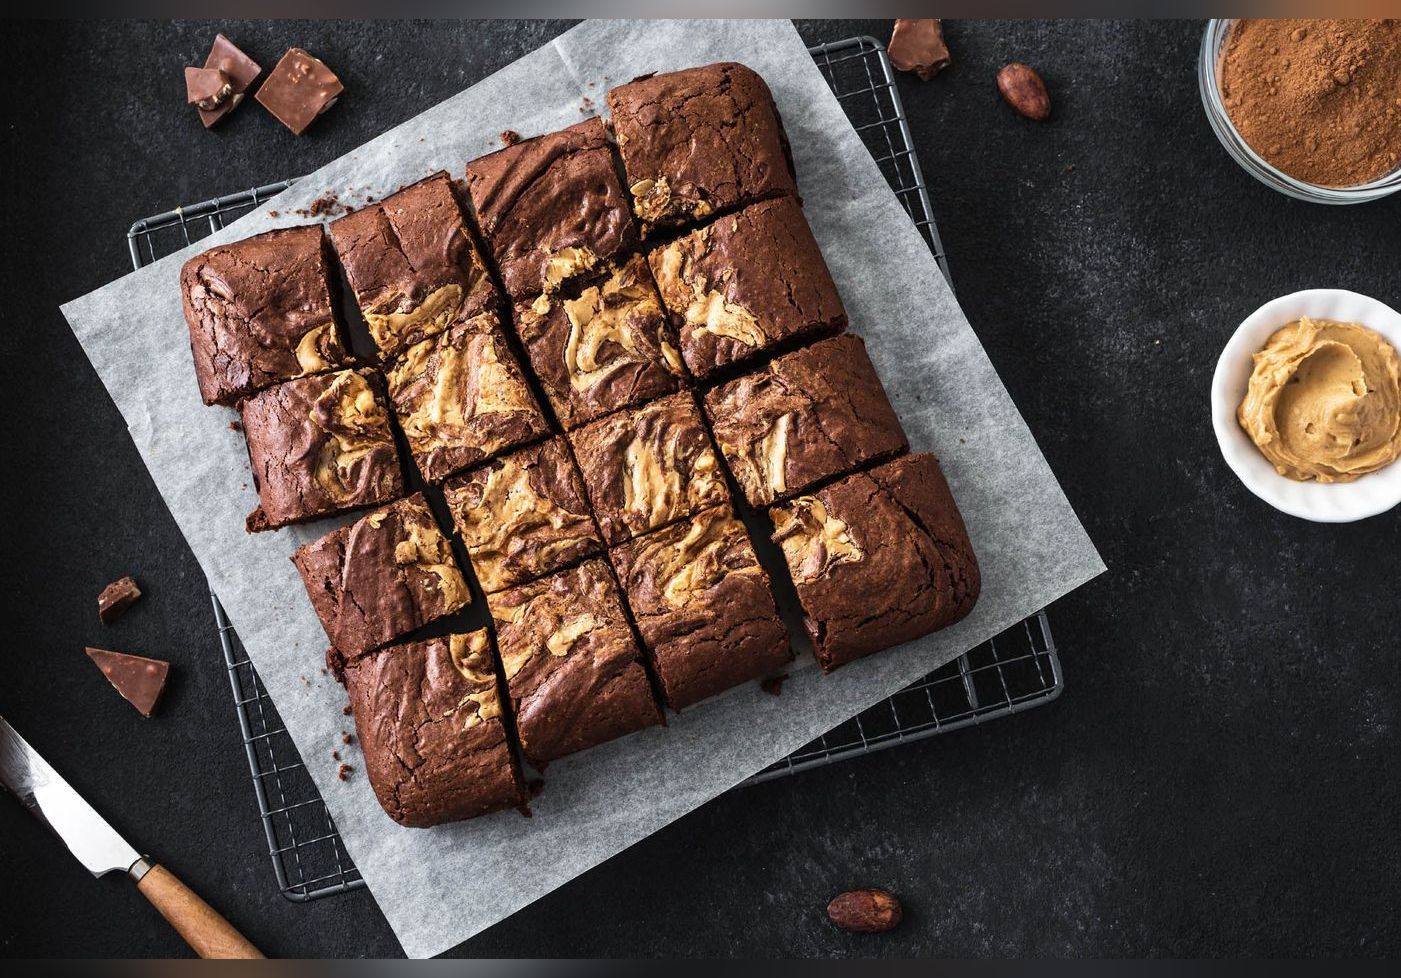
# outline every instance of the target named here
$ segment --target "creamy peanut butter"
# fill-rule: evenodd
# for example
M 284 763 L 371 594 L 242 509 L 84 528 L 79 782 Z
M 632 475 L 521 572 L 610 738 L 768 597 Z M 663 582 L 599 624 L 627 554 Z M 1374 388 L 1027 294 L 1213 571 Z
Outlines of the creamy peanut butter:
M 374 340 L 381 350 L 395 351 L 406 338 L 414 336 L 431 336 L 444 330 L 458 315 L 463 305 L 464 291 L 460 284 L 447 284 L 435 290 L 416 306 L 408 306 L 406 297 L 398 292 L 391 293 L 364 310 L 364 317 Z M 474 269 L 474 274 L 480 279 L 481 273 Z
M 327 440 L 317 461 L 314 474 L 317 481 L 331 499 L 345 499 L 352 493 L 355 482 L 355 466 L 372 451 L 384 445 L 387 428 L 387 414 L 364 376 L 354 371 L 348 371 L 338 377 L 315 401 L 309 415 L 312 422 L 324 428 L 332 437 Z
M 1280 474 L 1299 481 L 1348 482 L 1393 463 L 1401 452 L 1401 363 L 1394 348 L 1379 333 L 1358 324 L 1303 318 L 1276 331 L 1256 355 L 1248 391 L 1237 412 L 1239 423 Z
M 779 542 L 796 583 L 808 583 L 825 578 L 835 564 L 860 562 L 865 554 L 852 538 L 847 523 L 829 512 L 822 500 L 815 496 L 804 496 L 794 500 L 787 506 L 774 511 L 775 539 Z

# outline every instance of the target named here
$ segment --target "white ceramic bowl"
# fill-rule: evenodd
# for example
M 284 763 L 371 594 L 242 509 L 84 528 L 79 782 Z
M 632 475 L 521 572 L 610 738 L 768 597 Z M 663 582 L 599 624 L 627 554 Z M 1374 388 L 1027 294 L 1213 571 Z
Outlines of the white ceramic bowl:
M 1211 394 L 1213 427 L 1225 461 L 1251 492 L 1284 513 L 1318 522 L 1350 522 L 1383 513 L 1401 503 L 1401 461 L 1349 483 L 1300 482 L 1278 474 L 1237 421 L 1236 412 L 1246 393 L 1253 366 L 1252 355 L 1262 348 L 1277 329 L 1306 315 L 1311 318 L 1357 323 L 1379 333 L 1401 351 L 1401 313 L 1375 299 L 1346 290 L 1311 289 L 1276 298 L 1251 314 L 1237 329 L 1222 352 L 1213 379 Z

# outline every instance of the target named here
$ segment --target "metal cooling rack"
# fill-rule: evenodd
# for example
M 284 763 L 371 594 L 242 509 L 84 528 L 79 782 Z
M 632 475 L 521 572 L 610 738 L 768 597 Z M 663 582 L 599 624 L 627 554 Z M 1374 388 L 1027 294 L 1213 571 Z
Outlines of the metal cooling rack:
M 841 725 L 745 782 L 756 783 L 901 743 L 913 741 L 1015 713 L 1055 700 L 1063 688 L 1061 667 L 1046 614 L 1043 610 Z M 278 886 L 288 900 L 308 901 L 365 886 L 343 845 L 323 801 L 216 597 L 211 596 L 243 741 Z M 949 274 L 947 259 L 934 222 L 927 189 L 884 45 L 872 37 L 860 37 L 812 47 L 812 56 L 901 203 L 930 246 L 946 278 Z M 192 205 L 136 222 L 127 235 L 133 266 L 139 268 L 204 237 L 268 201 L 293 183 L 287 180 Z

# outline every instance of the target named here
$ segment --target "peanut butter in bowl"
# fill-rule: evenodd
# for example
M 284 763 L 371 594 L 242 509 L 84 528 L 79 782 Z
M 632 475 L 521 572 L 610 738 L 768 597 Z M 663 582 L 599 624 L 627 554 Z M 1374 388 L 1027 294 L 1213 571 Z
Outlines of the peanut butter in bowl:
M 1299 482 L 1348 483 L 1389 466 L 1401 455 L 1401 362 L 1394 347 L 1379 333 L 1363 325 L 1302 316 L 1277 330 L 1255 355 L 1247 392 L 1237 411 L 1238 422 L 1279 474 Z

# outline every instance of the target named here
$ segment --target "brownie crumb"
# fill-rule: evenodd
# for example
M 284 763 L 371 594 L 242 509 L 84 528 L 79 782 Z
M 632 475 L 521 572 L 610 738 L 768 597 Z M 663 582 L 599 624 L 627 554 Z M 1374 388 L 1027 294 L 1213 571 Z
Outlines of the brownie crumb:
M 584 96 L 581 101 L 580 110 L 581 114 L 595 114 L 596 112 L 595 106 L 593 101 L 589 96 Z
M 348 781 L 351 773 L 353 769 L 351 765 L 342 762 L 338 767 L 337 774 L 338 779 L 342 781 Z
M 276 218 L 280 217 L 280 212 L 277 210 L 268 210 L 268 216 L 272 218 Z
M 332 759 L 336 761 L 340 761 L 341 757 L 338 750 L 332 750 L 331 755 Z
M 242 433 L 243 429 L 241 422 L 237 420 L 234 420 L 229 422 L 228 426 L 229 430 Z
M 760 686 L 763 691 L 773 696 L 777 696 L 781 695 L 782 687 L 787 678 L 787 674 L 781 674 L 779 675 L 766 678 L 761 681 Z
M 341 203 L 336 193 L 328 192 L 312 201 L 308 207 L 296 210 L 297 214 L 304 217 L 316 217 L 332 215 L 340 211 L 347 213 L 351 211 L 350 207 Z
M 353 711 L 353 706 L 348 703 L 342 708 L 343 715 L 348 716 L 352 715 Z
M 341 739 L 342 744 L 349 745 L 353 743 L 354 739 L 353 735 L 347 732 L 342 732 Z
M 519 133 L 513 130 L 507 129 L 500 133 L 499 138 L 503 145 L 507 146 L 511 146 L 520 142 L 522 138 Z
M 959 438 L 959 443 L 962 444 L 967 444 L 967 442 L 966 438 L 962 437 Z

